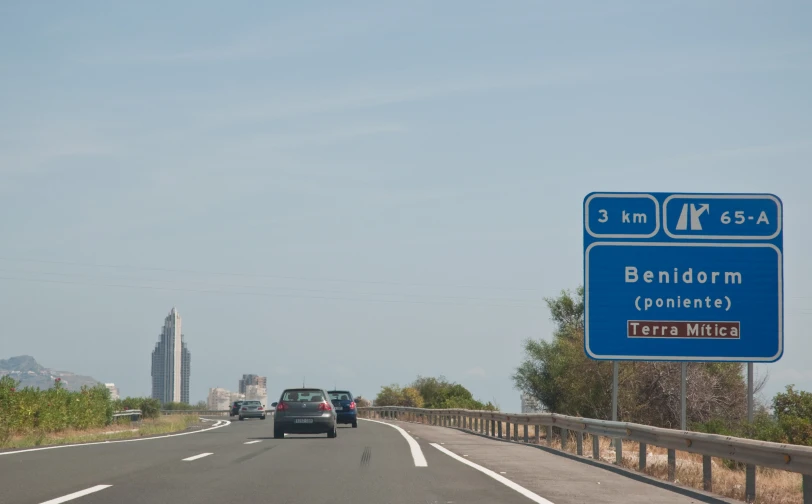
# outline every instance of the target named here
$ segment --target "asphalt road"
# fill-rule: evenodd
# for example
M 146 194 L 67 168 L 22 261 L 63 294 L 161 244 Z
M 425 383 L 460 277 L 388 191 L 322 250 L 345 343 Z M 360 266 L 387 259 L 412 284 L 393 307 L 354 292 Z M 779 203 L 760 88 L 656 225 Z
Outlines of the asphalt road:
M 340 503 L 443 504 L 526 504 L 531 502 L 562 504 L 608 502 L 688 503 L 697 501 L 610 472 L 525 447 L 498 442 L 443 428 L 400 424 L 400 428 L 362 420 L 356 430 L 342 425 L 336 440 L 321 436 L 289 436 L 282 440 L 273 439 L 271 419 L 238 422 L 194 434 L 157 439 L 0 454 L 0 504 L 58 504 L 199 503 L 266 502 L 298 504 Z M 525 456 L 545 459 L 534 467 L 518 463 Z M 524 452 L 508 456 L 506 449 L 518 449 Z M 537 478 L 527 477 L 530 470 Z

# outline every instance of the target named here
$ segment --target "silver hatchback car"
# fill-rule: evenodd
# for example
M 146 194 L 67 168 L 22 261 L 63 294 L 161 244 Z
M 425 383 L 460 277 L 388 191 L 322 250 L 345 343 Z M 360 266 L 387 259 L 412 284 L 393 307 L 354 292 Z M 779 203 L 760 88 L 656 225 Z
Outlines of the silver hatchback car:
M 286 433 L 295 434 L 327 434 L 327 438 L 337 438 L 337 414 L 328 394 L 324 389 L 308 388 L 286 389 L 282 394 L 279 401 L 271 404 L 275 407 L 274 422 L 274 438 L 283 438 Z

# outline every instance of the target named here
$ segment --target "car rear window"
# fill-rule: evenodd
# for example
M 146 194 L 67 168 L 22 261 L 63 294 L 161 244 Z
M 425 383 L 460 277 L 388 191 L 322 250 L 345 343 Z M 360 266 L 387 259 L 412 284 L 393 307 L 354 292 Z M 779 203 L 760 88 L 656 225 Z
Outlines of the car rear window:
M 351 401 L 352 399 L 351 393 L 347 391 L 335 391 L 330 393 L 331 400 L 336 401 Z
M 282 400 L 285 402 L 321 402 L 325 400 L 323 393 L 319 390 L 293 390 L 284 392 Z
M 262 404 L 259 402 L 261 401 L 246 401 L 241 404 L 245 405 L 254 406 Z

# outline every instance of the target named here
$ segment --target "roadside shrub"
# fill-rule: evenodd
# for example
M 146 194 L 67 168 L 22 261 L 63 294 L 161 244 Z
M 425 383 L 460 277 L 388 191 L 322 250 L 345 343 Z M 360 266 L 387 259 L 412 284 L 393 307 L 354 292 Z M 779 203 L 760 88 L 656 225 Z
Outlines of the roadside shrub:
M 109 396 L 109 392 L 102 384 L 91 388 L 85 386 L 79 391 L 72 392 L 66 389 L 60 378 L 55 379 L 53 387 L 46 390 L 36 389 L 31 387 L 19 388 L 19 382 L 8 376 L 3 376 L 0 380 L 0 442 L 6 442 L 11 436 L 30 434 L 40 434 L 63 431 L 67 429 L 85 429 L 102 427 L 110 423 L 112 416 L 112 407 Z

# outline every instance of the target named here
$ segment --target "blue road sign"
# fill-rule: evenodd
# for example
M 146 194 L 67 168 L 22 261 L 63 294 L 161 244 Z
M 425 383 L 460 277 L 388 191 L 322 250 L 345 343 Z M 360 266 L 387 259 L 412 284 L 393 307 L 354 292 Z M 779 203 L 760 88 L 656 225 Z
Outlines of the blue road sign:
M 590 193 L 584 200 L 585 352 L 590 358 L 601 360 L 776 362 L 783 355 L 783 262 L 782 201 L 772 194 L 755 194 Z

